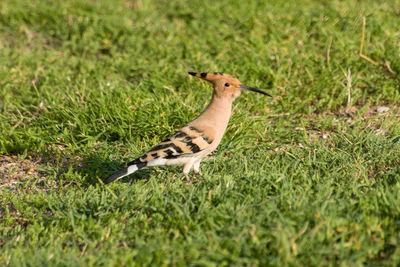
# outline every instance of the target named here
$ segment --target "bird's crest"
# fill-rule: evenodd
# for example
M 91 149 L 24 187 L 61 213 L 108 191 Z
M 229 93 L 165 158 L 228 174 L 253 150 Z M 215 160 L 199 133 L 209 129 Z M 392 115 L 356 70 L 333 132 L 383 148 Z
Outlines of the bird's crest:
M 224 80 L 225 82 L 229 82 L 232 84 L 239 86 L 240 84 L 239 80 L 232 76 L 228 74 L 221 72 L 203 72 L 201 73 L 189 72 L 189 74 L 215 84 L 216 82 Z

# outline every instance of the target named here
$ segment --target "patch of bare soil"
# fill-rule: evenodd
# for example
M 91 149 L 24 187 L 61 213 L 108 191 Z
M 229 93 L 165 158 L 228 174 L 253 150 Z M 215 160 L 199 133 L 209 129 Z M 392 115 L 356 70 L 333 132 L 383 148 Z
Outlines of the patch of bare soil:
M 0 188 L 15 188 L 16 184 L 27 180 L 28 179 L 37 179 L 38 181 L 43 180 L 45 174 L 39 171 L 40 166 L 43 165 L 41 158 L 36 158 L 28 157 L 24 159 L 21 159 L 14 155 L 6 155 L 0 154 Z

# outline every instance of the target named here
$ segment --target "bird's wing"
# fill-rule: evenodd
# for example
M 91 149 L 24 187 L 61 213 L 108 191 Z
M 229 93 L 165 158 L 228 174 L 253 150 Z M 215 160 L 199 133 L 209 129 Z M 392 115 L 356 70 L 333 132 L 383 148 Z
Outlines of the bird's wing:
M 103 182 L 106 184 L 126 176 L 148 166 L 156 166 L 168 164 L 168 161 L 176 159 L 183 158 L 189 157 L 198 153 L 204 150 L 211 145 L 215 138 L 216 132 L 214 128 L 206 126 L 200 126 L 186 125 L 169 138 L 163 141 L 142 156 L 128 163 L 126 168 L 118 172 L 113 174 Z M 185 162 L 184 158 L 181 162 Z M 176 160 L 174 164 L 176 164 Z
M 163 141 L 139 158 L 129 163 L 128 162 L 128 166 L 135 164 L 144 167 L 148 165 L 152 161 L 154 161 L 160 158 L 165 160 L 191 156 L 202 151 L 208 147 L 214 141 L 215 135 L 215 130 L 210 127 L 202 126 L 204 127 L 196 127 L 189 125 L 182 128 L 169 138 Z

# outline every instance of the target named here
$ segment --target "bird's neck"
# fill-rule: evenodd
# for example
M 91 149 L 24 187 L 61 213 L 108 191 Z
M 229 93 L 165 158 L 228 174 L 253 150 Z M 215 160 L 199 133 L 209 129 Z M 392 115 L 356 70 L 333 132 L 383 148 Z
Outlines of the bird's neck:
M 214 126 L 219 127 L 223 127 L 224 129 L 227 125 L 229 121 L 231 114 L 232 104 L 233 100 L 231 98 L 225 97 L 221 97 L 214 93 L 212 97 L 211 101 L 205 110 L 200 114 L 198 118 L 203 118 L 201 119 L 205 120 Z

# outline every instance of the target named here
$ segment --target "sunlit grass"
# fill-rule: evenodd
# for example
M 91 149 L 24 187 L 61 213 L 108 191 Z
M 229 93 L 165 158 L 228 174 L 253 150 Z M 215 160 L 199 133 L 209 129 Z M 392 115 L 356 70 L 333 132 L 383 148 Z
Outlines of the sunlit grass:
M 399 262 L 400 175 L 399 76 L 399 1 L 198 1 L 8 1 L 0 1 L 0 175 L 0 265 L 69 265 L 198 265 L 301 266 L 340 265 L 349 266 L 393 264 Z M 245 91 L 236 102 L 227 133 L 213 156 L 200 165 L 204 179 L 191 186 L 186 185 L 181 168 L 163 167 L 140 171 L 126 179 L 104 186 L 100 181 L 175 131 L 203 110 L 211 97 L 211 86 L 187 75 L 188 71 L 221 71 L 237 76 L 243 83 L 269 92 L 273 99 Z M 363 16 L 366 20 L 364 54 L 381 65 L 377 66 L 358 56 Z M 382 112 L 376 112 L 379 106 L 390 108 Z

